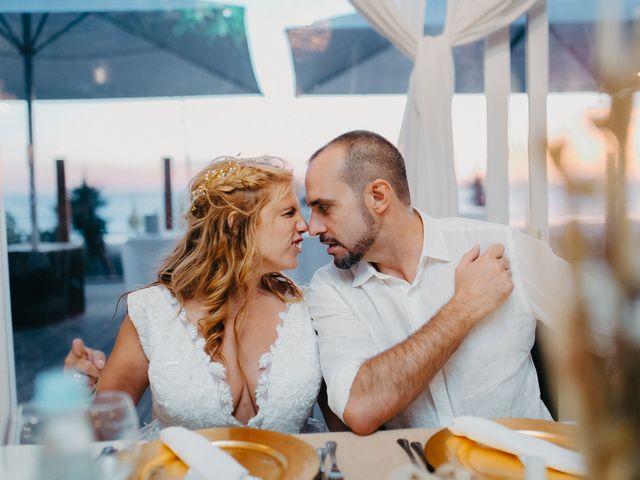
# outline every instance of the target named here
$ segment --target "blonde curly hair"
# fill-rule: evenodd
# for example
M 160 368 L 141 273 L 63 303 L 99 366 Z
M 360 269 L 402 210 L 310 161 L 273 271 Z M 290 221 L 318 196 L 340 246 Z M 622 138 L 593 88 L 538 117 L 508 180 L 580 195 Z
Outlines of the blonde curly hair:
M 299 302 L 302 298 L 302 293 L 292 281 L 278 272 L 267 273 L 259 279 L 255 277 L 262 258 L 256 248 L 256 231 L 259 221 L 259 212 L 273 199 L 283 195 L 292 183 L 293 175 L 282 160 L 275 157 L 246 158 L 220 157 L 195 176 L 191 184 L 192 204 L 186 215 L 186 233 L 170 255 L 165 260 L 158 273 L 157 282 L 167 287 L 181 304 L 190 299 L 196 299 L 205 305 L 206 313 L 199 321 L 199 326 L 206 341 L 205 350 L 213 360 L 224 362 L 221 346 L 226 320 L 229 314 L 229 301 L 233 295 L 243 299 L 234 323 L 236 332 L 240 329 L 247 305 L 257 282 L 265 289 L 287 303 Z

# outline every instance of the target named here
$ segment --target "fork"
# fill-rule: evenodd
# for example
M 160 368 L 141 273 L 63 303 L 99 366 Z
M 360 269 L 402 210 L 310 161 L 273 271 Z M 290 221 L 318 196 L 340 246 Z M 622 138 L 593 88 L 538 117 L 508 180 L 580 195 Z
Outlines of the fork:
M 327 448 L 319 447 L 316 450 L 319 459 L 320 465 L 318 473 L 316 477 L 316 480 L 325 480 L 325 470 L 324 466 L 327 452 L 326 449 Z
M 428 472 L 433 473 L 435 472 L 435 468 L 431 464 L 426 457 L 424 450 L 421 443 L 417 441 L 410 442 L 411 449 L 412 447 L 416 453 L 416 457 L 420 458 Z
M 327 475 L 327 480 L 344 480 L 344 476 L 337 466 L 336 459 L 336 453 L 337 443 L 333 441 L 326 442 L 325 447 L 329 454 L 331 461 L 331 468 Z
M 418 466 L 418 464 L 410 447 L 409 441 L 405 438 L 398 438 L 397 441 L 398 445 L 403 449 L 411 461 L 413 465 Z

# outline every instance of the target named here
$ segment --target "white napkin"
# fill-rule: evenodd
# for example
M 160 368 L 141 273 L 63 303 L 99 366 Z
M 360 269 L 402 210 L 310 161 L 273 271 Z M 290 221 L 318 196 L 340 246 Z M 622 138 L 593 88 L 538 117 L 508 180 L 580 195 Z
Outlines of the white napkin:
M 191 471 L 204 480 L 259 480 L 249 475 L 248 470 L 225 452 L 211 444 L 210 440 L 194 432 L 182 427 L 168 427 L 160 431 L 160 440 L 168 447 L 189 467 Z
M 526 435 L 484 418 L 465 416 L 454 418 L 453 425 L 448 428 L 456 435 L 466 437 L 495 449 L 501 450 L 523 458 L 530 457 L 539 457 L 546 466 L 560 471 L 575 475 L 586 475 L 586 468 L 584 458 L 581 454 L 564 448 L 542 439 Z

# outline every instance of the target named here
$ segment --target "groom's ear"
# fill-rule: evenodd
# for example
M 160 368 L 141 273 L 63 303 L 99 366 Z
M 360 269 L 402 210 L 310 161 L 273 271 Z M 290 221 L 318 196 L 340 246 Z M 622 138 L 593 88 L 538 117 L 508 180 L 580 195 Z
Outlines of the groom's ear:
M 392 193 L 392 189 L 390 185 L 386 180 L 380 179 L 376 179 L 369 184 L 365 190 L 367 199 L 365 201 L 368 205 L 370 209 L 379 214 L 383 213 L 389 206 Z

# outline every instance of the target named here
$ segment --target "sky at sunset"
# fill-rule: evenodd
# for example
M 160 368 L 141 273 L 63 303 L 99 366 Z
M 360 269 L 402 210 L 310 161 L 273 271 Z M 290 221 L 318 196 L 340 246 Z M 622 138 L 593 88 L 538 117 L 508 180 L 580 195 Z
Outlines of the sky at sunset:
M 38 191 L 51 192 L 55 190 L 54 163 L 55 158 L 66 158 L 68 185 L 76 185 L 84 178 L 105 188 L 120 190 L 142 189 L 153 190 L 162 188 L 161 158 L 168 155 L 174 159 L 175 172 L 174 181 L 180 186 L 210 159 L 220 155 L 250 156 L 268 154 L 282 156 L 294 166 L 299 177 L 303 176 L 305 161 L 315 149 L 339 133 L 352 129 L 369 129 L 380 133 L 393 141 L 397 140 L 405 101 L 404 95 L 383 96 L 327 96 L 294 98 L 234 97 L 203 97 L 178 99 L 46 101 L 35 102 L 34 111 L 36 167 Z M 600 112 L 608 105 L 608 98 L 596 94 L 551 94 L 548 103 L 549 140 L 565 135 L 574 168 L 586 175 L 596 175 L 603 170 L 604 145 L 599 134 L 589 121 L 590 115 Z M 486 136 L 485 103 L 483 95 L 457 95 L 453 103 L 455 155 L 458 178 L 464 180 L 486 169 Z M 3 190 L 10 192 L 27 191 L 26 145 L 26 123 L 24 102 L 6 101 L 0 104 L 0 159 L 4 172 Z M 511 178 L 516 181 L 525 179 L 527 168 L 527 103 L 525 95 L 513 95 L 510 108 Z M 632 168 L 637 171 L 637 159 Z
M 245 21 L 252 61 L 262 96 L 160 98 L 124 100 L 35 101 L 34 106 L 36 182 L 38 194 L 52 194 L 55 190 L 55 158 L 66 159 L 68 188 L 76 187 L 84 178 L 107 193 L 122 192 L 159 192 L 162 188 L 161 158 L 173 157 L 173 182 L 175 191 L 183 189 L 189 178 L 216 156 L 225 155 L 251 156 L 269 154 L 284 157 L 295 168 L 297 177 L 303 178 L 306 159 L 320 146 L 338 134 L 354 129 L 371 129 L 395 142 L 398 138 L 406 97 L 402 95 L 332 96 L 294 97 L 295 83 L 285 29 L 293 25 L 307 25 L 321 19 L 354 13 L 353 6 L 346 0 L 232 0 L 227 3 L 245 6 Z M 595 93 L 549 94 L 548 101 L 548 132 L 550 141 L 563 137 L 567 139 L 567 154 L 572 170 L 584 176 L 601 176 L 604 171 L 605 146 L 600 133 L 591 125 L 590 117 L 608 107 L 608 97 Z M 457 177 L 460 182 L 467 182 L 476 175 L 484 175 L 486 168 L 486 108 L 483 94 L 456 95 L 453 100 L 454 144 Z M 26 152 L 27 121 L 24 101 L 0 100 L 0 186 L 6 194 L 26 194 L 28 187 Z M 527 97 L 523 94 L 513 94 L 510 103 L 510 177 L 513 183 L 525 183 L 527 178 Z M 636 176 L 640 170 L 635 150 L 638 133 L 635 128 L 631 140 L 631 173 Z M 61 0 L 55 4 L 71 11 L 85 4 L 80 0 Z M 40 0 L 28 0 L 23 3 L 13 1 L 16 6 L 45 4 Z M 550 182 L 557 182 L 557 173 L 549 167 Z M 110 0 L 110 4 L 127 4 L 125 0 Z M 39 210 L 39 216 L 51 208 L 47 205 Z M 523 200 L 517 207 L 524 212 L 526 206 Z M 25 221 L 27 207 L 18 219 Z

